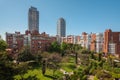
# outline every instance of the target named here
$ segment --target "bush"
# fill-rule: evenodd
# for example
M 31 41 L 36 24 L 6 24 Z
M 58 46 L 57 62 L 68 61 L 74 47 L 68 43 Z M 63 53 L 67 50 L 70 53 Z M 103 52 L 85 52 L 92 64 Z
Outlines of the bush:
M 29 49 L 26 49 L 24 50 L 18 54 L 18 56 L 17 60 L 22 62 L 27 61 L 34 60 L 35 58 L 32 54 Z
M 95 75 L 94 80 L 99 80 Z
M 82 78 L 82 80 L 87 80 L 87 76 L 85 74 Z

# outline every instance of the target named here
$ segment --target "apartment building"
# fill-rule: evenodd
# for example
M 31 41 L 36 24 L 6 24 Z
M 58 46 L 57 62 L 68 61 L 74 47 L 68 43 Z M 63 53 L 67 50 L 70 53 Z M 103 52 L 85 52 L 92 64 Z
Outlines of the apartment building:
M 120 32 L 112 32 L 112 30 L 111 29 L 107 29 L 106 31 L 105 29 L 104 36 L 104 41 L 103 48 L 104 46 L 103 51 L 105 53 L 110 53 L 114 55 L 120 56 Z
M 24 35 L 22 34 L 19 33 L 21 32 L 17 32 L 13 33 L 6 33 L 6 41 L 8 45 L 8 49 L 9 48 L 13 50 L 13 54 L 14 53 L 18 52 L 23 46 L 24 44 Z
M 96 34 L 94 33 L 91 34 L 91 39 L 90 50 L 92 51 L 96 51 Z
M 6 33 L 6 41 L 8 45 L 8 48 L 11 49 L 13 50 L 11 51 L 15 51 L 12 53 L 15 53 L 21 50 L 23 47 L 28 46 L 29 46 L 31 51 L 33 52 L 31 53 L 35 53 L 39 51 L 46 51 L 49 47 L 52 42 L 56 41 L 56 37 L 51 37 L 47 34 L 45 32 L 40 34 L 34 34 L 32 33 L 31 35 L 30 31 L 26 31 L 25 34 L 20 34 L 20 32 L 10 33 Z
M 61 43 L 64 42 L 70 44 L 75 44 L 75 36 L 73 35 L 69 35 L 66 37 L 61 37 Z
M 97 53 L 102 52 L 103 52 L 103 46 L 104 38 L 103 33 L 96 33 L 96 52 L 99 52 Z

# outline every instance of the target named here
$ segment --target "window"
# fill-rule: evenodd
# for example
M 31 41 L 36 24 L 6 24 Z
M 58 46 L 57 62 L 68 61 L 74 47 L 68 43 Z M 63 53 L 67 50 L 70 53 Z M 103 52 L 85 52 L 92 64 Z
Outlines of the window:
M 38 44 L 39 46 L 41 43 L 41 41 L 39 41 Z
M 41 46 L 38 46 L 38 48 L 41 48 Z
M 115 52 L 115 44 L 114 43 L 110 43 L 108 47 L 109 47 L 108 51 L 110 52 L 108 53 L 114 54 Z

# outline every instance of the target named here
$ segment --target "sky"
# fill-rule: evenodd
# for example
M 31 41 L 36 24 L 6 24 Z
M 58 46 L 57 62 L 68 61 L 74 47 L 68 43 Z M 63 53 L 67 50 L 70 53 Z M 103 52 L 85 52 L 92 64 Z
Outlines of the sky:
M 69 35 L 79 35 L 83 32 L 91 33 L 92 32 L 94 33 L 103 32 L 107 29 L 112 29 L 112 31 L 120 31 L 120 0 L 0 0 L 0 35 L 2 35 L 2 38 L 5 39 L 5 34 L 6 32 L 10 33 L 14 33 L 15 31 L 19 31 L 22 33 L 24 33 L 28 28 L 28 10 L 31 6 L 36 7 L 39 12 L 39 29 L 40 33 L 45 32 L 51 35 L 56 35 L 57 24 L 57 20 L 61 17 L 63 17 L 66 21 L 66 34 Z

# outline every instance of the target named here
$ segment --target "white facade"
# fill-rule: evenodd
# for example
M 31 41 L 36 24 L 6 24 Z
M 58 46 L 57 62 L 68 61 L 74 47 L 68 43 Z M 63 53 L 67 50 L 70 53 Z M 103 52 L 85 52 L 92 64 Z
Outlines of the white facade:
M 96 52 L 99 52 L 97 53 L 102 52 L 103 46 L 103 33 L 97 33 L 96 36 Z
M 24 46 L 28 46 L 27 45 L 31 46 L 31 34 L 27 34 L 29 35 L 24 35 Z
M 86 42 L 85 44 L 86 46 L 85 45 L 86 49 L 90 50 L 91 39 L 91 35 L 89 34 L 87 34 L 86 37 Z
M 85 35 L 81 35 L 80 40 L 80 42 L 78 43 L 80 43 L 82 47 L 84 47 L 89 50 L 90 50 L 91 37 L 91 35 L 89 34 Z
M 82 47 L 85 47 L 85 41 L 83 35 L 82 35 L 80 39 L 80 42 L 78 43 L 80 43 Z
M 115 43 L 109 43 L 108 47 L 109 45 L 109 53 L 114 54 L 115 54 Z

